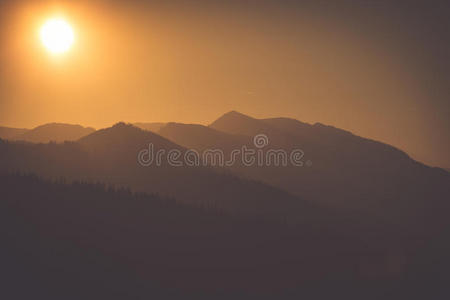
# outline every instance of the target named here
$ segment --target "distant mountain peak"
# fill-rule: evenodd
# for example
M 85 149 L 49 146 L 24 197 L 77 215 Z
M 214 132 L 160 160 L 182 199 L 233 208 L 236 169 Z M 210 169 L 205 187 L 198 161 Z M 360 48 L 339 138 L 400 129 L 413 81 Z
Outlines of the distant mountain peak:
M 74 141 L 79 139 L 84 136 L 88 135 L 95 131 L 95 129 L 90 127 L 84 127 L 80 125 L 76 124 L 57 123 L 49 123 L 38 126 L 19 135 L 14 137 L 15 140 L 21 140 L 36 143 L 47 143 L 51 141 L 55 142 Z
M 82 138 L 83 139 L 87 139 L 91 137 L 92 136 L 102 136 L 109 135 L 116 136 L 124 138 L 129 134 L 135 134 L 137 133 L 143 135 L 147 135 L 147 132 L 151 135 L 153 134 L 145 131 L 137 127 L 132 124 L 123 122 L 118 122 L 113 125 L 113 126 L 101 129 L 87 136 Z
M 132 127 L 137 128 L 137 127 L 130 123 L 126 123 L 122 121 L 117 123 L 116 123 L 110 128 L 130 128 Z
M 139 128 L 130 123 L 120 122 L 110 127 L 98 130 L 80 139 L 79 142 L 84 145 L 88 145 L 92 148 L 96 148 L 100 147 L 103 148 L 107 147 L 124 148 L 129 148 L 130 151 L 135 151 L 136 147 L 141 148 L 148 145 L 150 143 L 155 144 L 158 148 L 177 149 L 182 147 L 173 143 L 156 133 Z
M 241 113 L 235 110 L 232 110 L 224 114 L 225 115 L 236 114 L 241 115 Z
M 221 118 L 227 117 L 228 118 L 240 118 L 253 119 L 253 118 L 249 116 L 234 110 L 233 110 L 224 114 Z
M 45 128 L 73 128 L 84 129 L 95 130 L 94 128 L 90 127 L 85 127 L 78 124 L 72 124 L 64 123 L 52 122 L 50 123 L 46 123 L 38 126 L 32 129 L 33 130 Z
M 255 123 L 259 123 L 259 120 L 253 118 L 233 110 L 223 115 L 209 125 L 209 127 L 221 131 L 232 133 L 240 131 L 240 128 L 249 126 L 251 124 L 255 125 Z

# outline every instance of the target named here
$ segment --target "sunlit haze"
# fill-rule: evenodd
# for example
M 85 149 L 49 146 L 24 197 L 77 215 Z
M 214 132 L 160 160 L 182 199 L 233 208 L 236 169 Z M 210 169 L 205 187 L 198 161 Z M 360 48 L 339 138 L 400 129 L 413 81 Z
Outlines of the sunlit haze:
M 450 48 L 444 37 L 448 22 L 443 9 L 423 3 L 412 4 L 408 10 L 387 0 L 366 5 L 345 0 L 338 6 L 315 1 L 236 1 L 107 1 L 3 1 L 0 5 L 0 125 L 29 128 L 48 122 L 76 123 L 97 128 L 109 126 L 120 120 L 128 122 L 165 122 L 170 121 L 208 124 L 227 111 L 235 110 L 257 117 L 287 116 L 309 123 L 320 122 L 348 130 L 356 134 L 385 142 L 401 148 L 414 157 L 429 164 L 450 167 L 450 142 L 448 138 L 450 108 L 449 101 L 449 61 L 446 56 Z

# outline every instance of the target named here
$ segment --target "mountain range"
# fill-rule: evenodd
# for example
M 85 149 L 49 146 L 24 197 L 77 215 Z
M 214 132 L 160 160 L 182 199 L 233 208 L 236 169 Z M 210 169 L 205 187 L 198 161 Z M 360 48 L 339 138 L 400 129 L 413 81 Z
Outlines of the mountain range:
M 109 128 L 98 130 L 75 125 L 49 124 L 16 135 L 13 140 L 44 143 L 50 141 L 74 141 L 53 145 L 47 144 L 37 145 L 3 141 L 0 148 L 4 159 L 0 165 L 2 169 L 34 172 L 49 177 L 65 176 L 74 179 L 80 178 L 101 181 L 132 188 L 137 191 L 162 194 L 189 203 L 215 206 L 219 209 L 241 213 L 252 213 L 290 219 L 306 218 L 308 214 L 300 211 L 308 207 L 314 217 L 322 218 L 323 214 L 317 212 L 317 206 L 329 210 L 343 212 L 349 215 L 362 215 L 389 223 L 396 223 L 399 218 L 405 226 L 438 226 L 443 219 L 442 214 L 449 209 L 450 189 L 450 177 L 448 172 L 442 169 L 429 167 L 411 159 L 406 153 L 389 145 L 354 135 L 350 132 L 318 123 L 312 125 L 288 118 L 257 119 L 233 111 L 225 114 L 208 126 L 196 124 L 164 123 L 117 124 Z M 297 149 L 303 153 L 302 166 L 244 165 L 238 161 L 230 166 L 173 167 L 166 162 L 159 166 L 142 166 L 137 161 L 137 154 L 150 145 L 167 153 L 174 148 L 183 156 L 189 148 L 200 152 L 209 149 L 220 149 L 227 156 L 234 150 L 244 146 L 254 150 L 261 150 L 265 155 L 269 149 L 281 149 L 287 152 Z M 262 134 L 267 138 L 267 145 L 259 149 L 252 138 Z
M 295 299 L 306 298 L 327 299 L 336 295 L 351 295 L 346 299 L 425 299 L 431 291 L 444 295 L 448 289 L 446 280 L 448 269 L 450 173 L 443 169 L 430 167 L 414 160 L 397 148 L 324 124 L 310 124 L 287 118 L 257 119 L 234 111 L 225 114 L 209 125 L 173 123 L 150 123 L 128 124 L 120 122 L 110 127 L 97 130 L 76 125 L 49 123 L 31 130 L 0 127 L 0 218 L 4 225 L 0 229 L 5 246 L 0 248 L 2 271 L 14 283 L 3 290 L 22 299 L 38 294 L 49 299 L 81 299 L 86 291 L 100 299 L 147 298 L 170 299 L 216 299 L 219 292 L 224 299 Z M 245 149 L 254 153 L 256 162 L 276 149 L 288 153 L 301 153 L 299 164 L 248 163 L 237 158 L 232 164 L 216 165 L 201 155 L 211 150 L 222 152 L 226 159 L 233 157 L 233 151 Z M 185 162 L 188 155 L 199 153 L 198 164 L 173 164 L 170 152 Z

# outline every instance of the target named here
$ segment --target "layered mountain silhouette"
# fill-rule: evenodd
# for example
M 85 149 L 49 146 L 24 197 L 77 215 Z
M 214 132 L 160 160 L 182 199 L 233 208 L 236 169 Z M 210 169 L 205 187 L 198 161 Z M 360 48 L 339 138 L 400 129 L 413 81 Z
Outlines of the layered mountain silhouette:
M 58 143 L 66 141 L 74 141 L 95 131 L 95 129 L 88 127 L 83 127 L 79 125 L 66 124 L 62 123 L 51 123 L 42 125 L 30 130 L 24 129 L 4 128 L 0 128 L 0 138 L 13 140 L 17 140 L 30 142 L 35 143 L 41 143 L 56 142 Z
M 244 145 L 250 146 L 251 142 L 247 136 L 231 134 L 209 127 L 197 124 L 168 123 L 168 124 L 160 128 L 157 133 L 178 144 L 190 149 L 194 149 L 200 152 L 209 149 L 219 149 L 227 153 L 234 149 L 238 149 Z
M 269 167 L 239 168 L 239 172 L 279 187 L 313 201 L 358 212 L 372 213 L 393 220 L 400 215 L 414 223 L 419 215 L 438 213 L 449 208 L 450 188 L 450 178 L 448 173 L 441 169 L 428 167 L 411 159 L 404 152 L 386 144 L 360 137 L 346 131 L 318 123 L 312 125 L 288 118 L 256 119 L 233 111 L 224 115 L 210 125 L 213 129 L 232 134 L 246 135 L 250 138 L 258 134 L 266 134 L 270 144 L 264 149 L 301 149 L 304 153 L 304 162 L 310 162 L 302 167 Z
M 38 132 L 56 132 L 55 128 L 73 129 L 74 135 L 85 135 L 76 142 L 59 145 L 31 145 L 3 142 L 2 147 L 5 159 L 2 167 L 11 170 L 25 170 L 48 176 L 63 176 L 101 181 L 131 187 L 136 190 L 167 195 L 189 203 L 202 203 L 219 207 L 223 209 L 249 213 L 257 208 L 259 213 L 288 216 L 298 216 L 298 208 L 308 203 L 351 214 L 360 214 L 394 224 L 399 217 L 404 224 L 416 224 L 420 227 L 432 215 L 440 215 L 449 208 L 449 173 L 441 169 L 428 167 L 411 159 L 404 152 L 386 144 L 356 136 L 349 132 L 318 123 L 313 125 L 287 118 L 256 119 L 233 111 L 224 115 L 209 126 L 176 123 L 158 124 L 156 133 L 123 123 L 95 132 L 91 129 L 74 126 L 45 125 L 23 134 L 32 137 Z M 221 149 L 226 154 L 245 145 L 257 150 L 253 144 L 253 136 L 264 133 L 268 138 L 268 145 L 258 150 L 280 149 L 287 152 L 300 148 L 304 154 L 302 166 L 244 165 L 238 161 L 230 167 L 224 168 L 174 166 L 167 164 L 167 155 L 170 150 L 179 150 L 181 161 L 189 148 L 201 152 L 207 149 Z M 146 168 L 137 162 L 138 152 L 148 148 L 152 143 L 154 156 L 159 149 L 163 151 L 162 164 L 156 167 L 156 160 Z
M 177 144 L 202 152 L 207 149 L 219 149 L 228 154 L 234 149 L 239 149 L 244 145 L 257 150 L 253 144 L 253 136 L 260 134 L 267 135 L 269 144 L 260 150 L 279 149 L 288 152 L 298 148 L 304 153 L 303 166 L 271 166 L 243 165 L 238 161 L 228 169 L 238 176 L 255 179 L 295 194 L 309 201 L 349 213 L 362 214 L 395 223 L 399 218 L 406 223 L 421 226 L 433 215 L 440 215 L 449 208 L 450 186 L 450 175 L 442 169 L 429 167 L 415 161 L 402 151 L 389 145 L 354 135 L 350 132 L 319 123 L 311 125 L 294 119 L 284 118 L 256 119 L 234 111 L 224 114 L 209 126 L 194 124 L 168 123 L 156 132 Z
M 448 269 L 450 174 L 442 169 L 429 167 L 413 160 L 402 151 L 386 144 L 357 136 L 347 131 L 319 123 L 309 124 L 287 118 L 258 119 L 231 111 L 209 125 L 169 123 L 148 126 L 144 129 L 122 122 L 100 130 L 64 124 L 48 124 L 26 132 L 5 129 L 0 144 L 0 217 L 4 225 L 0 230 L 7 246 L 0 249 L 5 278 L 12 278 L 16 285 L 9 286 L 7 292 L 24 299 L 35 293 L 50 299 L 85 298 L 83 292 L 95 293 L 95 299 L 152 298 L 214 299 L 218 293 L 225 298 L 242 299 L 266 297 L 270 299 L 293 298 L 329 298 L 337 293 L 351 293 L 350 299 L 362 299 L 370 289 L 374 300 L 390 295 L 394 299 L 426 298 L 428 290 L 443 294 L 448 285 L 443 280 Z M 192 149 L 200 153 L 209 149 L 220 149 L 225 155 L 244 146 L 265 155 L 271 148 L 285 151 L 302 150 L 302 164 L 281 166 L 262 164 L 247 165 L 238 160 L 227 166 L 174 164 L 167 157 L 173 153 L 183 162 Z M 254 136 L 264 134 L 267 138 L 265 145 L 254 144 Z
M 83 180 L 104 182 L 120 186 L 130 187 L 135 191 L 161 194 L 175 198 L 179 201 L 218 209 L 238 214 L 255 215 L 278 219 L 289 219 L 295 222 L 313 218 L 322 219 L 327 215 L 313 204 L 294 196 L 280 189 L 249 179 L 244 179 L 220 170 L 201 166 L 191 167 L 170 165 L 164 155 L 160 165 L 154 164 L 143 166 L 138 161 L 138 153 L 149 148 L 150 143 L 155 151 L 164 151 L 165 155 L 171 150 L 178 150 L 182 156 L 186 149 L 154 133 L 140 129 L 129 124 L 119 123 L 111 127 L 97 131 L 75 142 L 60 144 L 28 144 L 3 141 L 0 145 L 0 152 L 3 158 L 0 165 L 0 170 L 36 173 L 46 178 L 57 178 L 62 176 L 70 180 Z

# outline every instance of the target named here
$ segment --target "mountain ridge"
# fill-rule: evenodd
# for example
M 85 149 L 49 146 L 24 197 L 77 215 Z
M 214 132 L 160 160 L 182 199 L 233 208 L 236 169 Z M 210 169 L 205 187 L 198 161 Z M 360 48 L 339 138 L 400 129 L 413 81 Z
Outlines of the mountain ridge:
M 78 139 L 95 131 L 95 129 L 91 127 L 84 127 L 80 125 L 76 124 L 58 123 L 47 123 L 28 130 L 20 135 L 14 136 L 13 140 L 20 140 L 37 143 L 60 142 L 69 141 L 73 141 Z

